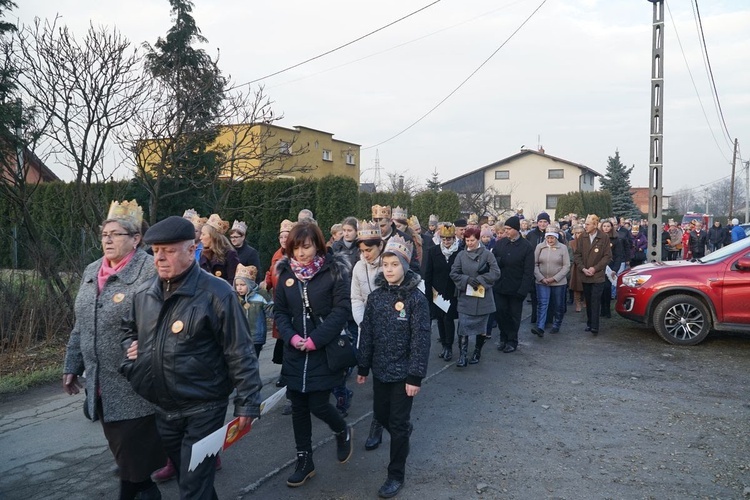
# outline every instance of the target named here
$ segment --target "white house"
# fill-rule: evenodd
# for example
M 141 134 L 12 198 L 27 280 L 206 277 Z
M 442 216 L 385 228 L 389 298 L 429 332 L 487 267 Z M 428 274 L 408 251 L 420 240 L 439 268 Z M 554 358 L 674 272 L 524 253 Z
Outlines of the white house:
M 573 191 L 595 191 L 595 178 L 602 175 L 584 165 L 546 154 L 543 148 L 537 150 L 523 149 L 518 153 L 440 184 L 442 188 L 462 194 L 488 193 L 493 196 L 492 206 L 495 215 L 502 217 L 509 215 L 517 209 L 522 208 L 526 217 L 532 217 L 543 211 L 547 212 L 554 221 L 558 197 Z

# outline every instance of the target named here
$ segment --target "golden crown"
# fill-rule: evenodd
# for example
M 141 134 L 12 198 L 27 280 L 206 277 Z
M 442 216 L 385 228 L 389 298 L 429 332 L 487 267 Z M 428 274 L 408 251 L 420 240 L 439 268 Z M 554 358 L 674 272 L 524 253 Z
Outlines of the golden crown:
M 479 221 L 478 215 L 475 213 L 471 213 L 468 218 L 467 223 L 468 224 L 474 225 L 478 225 Z
M 256 282 L 258 270 L 256 266 L 251 265 L 249 266 L 245 266 L 239 263 L 236 268 L 235 274 L 235 278 L 243 278 L 252 280 Z
M 231 230 L 232 231 L 238 231 L 244 235 L 247 233 L 247 226 L 245 222 L 234 220 Z
M 372 218 L 377 220 L 378 219 L 391 219 L 391 206 L 387 206 L 373 205 L 372 208 Z
M 279 234 L 283 232 L 287 232 L 291 231 L 295 224 L 291 221 L 288 219 L 286 219 L 282 221 L 280 225 Z
M 373 221 L 361 220 L 358 224 L 357 238 L 360 240 L 368 240 L 377 239 L 381 238 L 381 231 L 378 224 Z
M 392 219 L 408 220 L 408 211 L 405 209 L 398 206 L 392 209 Z
M 439 235 L 442 239 L 443 238 L 455 237 L 455 226 L 451 224 L 447 223 L 439 229 Z
M 383 253 L 391 253 L 405 259 L 408 264 L 411 259 L 413 247 L 412 243 L 405 240 L 400 236 L 396 235 L 388 240 Z
M 126 201 L 120 203 L 112 200 L 106 220 L 117 219 L 131 222 L 138 228 L 140 228 L 143 220 L 143 209 L 137 204 L 136 200 L 131 200 L 130 202 Z
M 205 223 L 207 225 L 217 230 L 221 234 L 225 234 L 229 228 L 229 223 L 222 220 L 218 214 L 211 214 Z
M 418 233 L 421 232 L 421 227 L 420 223 L 418 219 L 415 215 L 412 215 L 408 220 L 408 224 L 409 228 Z

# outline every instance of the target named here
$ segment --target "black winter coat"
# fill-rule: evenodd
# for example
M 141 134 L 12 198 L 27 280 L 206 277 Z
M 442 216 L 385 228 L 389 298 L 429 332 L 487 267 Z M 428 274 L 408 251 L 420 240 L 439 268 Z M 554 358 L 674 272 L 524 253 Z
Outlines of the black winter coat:
M 289 389 L 305 393 L 329 390 L 343 383 L 344 371 L 334 372 L 328 368 L 325 352 L 325 347 L 328 343 L 337 340 L 351 315 L 350 282 L 347 259 L 339 254 L 326 254 L 324 263 L 321 268 L 311 279 L 304 282 L 299 280 L 292 271 L 287 257 L 281 258 L 276 267 L 278 277 L 274 300 L 274 317 L 278 331 L 284 342 L 284 353 L 281 373 L 285 380 Z M 311 351 L 301 351 L 290 345 L 294 335 L 312 339 L 316 349 Z M 311 318 L 306 315 L 301 290 L 306 289 L 312 312 Z
M 611 249 L 612 257 L 608 265 L 612 271 L 619 272 L 620 267 L 623 262 L 629 262 L 629 255 L 631 255 L 629 249 L 632 245 L 633 238 L 629 236 L 630 240 L 626 240 L 615 232 L 614 235 L 609 237 L 609 241 Z M 633 256 L 634 252 L 632 252 Z
M 409 385 L 420 386 L 422 379 L 426 376 L 430 349 L 430 323 L 427 300 L 424 295 L 417 287 L 422 278 L 409 269 L 400 285 L 389 285 L 381 272 L 376 278 L 375 282 L 379 287 L 369 295 L 362 324 L 360 326 L 360 342 L 358 356 L 358 375 L 369 376 L 370 369 L 380 382 L 390 383 L 404 381 Z
M 331 246 L 332 253 L 339 253 L 345 256 L 348 260 L 350 269 L 352 269 L 360 259 L 360 251 L 356 241 L 352 242 L 351 246 L 347 248 L 345 243 L 342 239 L 333 242 Z
M 717 227 L 712 225 L 708 230 L 708 241 L 714 244 L 724 244 L 726 230 L 720 225 Z
M 529 241 L 520 236 L 516 241 L 511 241 L 509 237 L 500 239 L 493 248 L 492 252 L 496 259 L 501 272 L 500 279 L 496 281 L 493 287 L 494 292 L 503 295 L 514 295 L 525 297 L 534 287 L 534 248 Z
M 237 253 L 239 262 L 244 266 L 254 265 L 258 270 L 258 279 L 264 275 L 261 267 L 259 254 L 257 250 L 249 245 L 245 240 L 240 248 L 234 248 Z
M 170 418 L 196 414 L 206 409 L 223 407 L 235 387 L 234 416 L 256 417 L 260 415 L 260 392 L 262 385 L 258 370 L 258 363 L 246 319 L 233 289 L 224 281 L 209 275 L 193 264 L 173 294 L 164 301 L 161 281 L 158 276 L 137 290 L 129 317 L 123 320 L 124 339 L 123 346 L 128 347 L 133 340 L 138 340 L 138 355 L 136 360 L 125 360 L 120 370 L 127 378 L 136 392 Z
M 457 309 L 457 297 L 455 284 L 450 277 L 450 271 L 453 264 L 459 251 L 457 250 L 451 254 L 447 261 L 441 250 L 441 245 L 436 245 L 428 249 L 426 267 L 424 276 L 426 297 L 432 309 L 432 317 L 436 307 L 433 303 L 433 287 L 445 300 L 449 300 L 451 304 L 447 312 L 449 320 L 458 318 Z

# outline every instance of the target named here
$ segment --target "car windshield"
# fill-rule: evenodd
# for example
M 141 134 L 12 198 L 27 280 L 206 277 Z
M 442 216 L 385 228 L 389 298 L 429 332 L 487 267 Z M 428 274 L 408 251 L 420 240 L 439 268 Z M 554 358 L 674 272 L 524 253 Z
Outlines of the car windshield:
M 750 248 L 750 237 L 747 237 L 713 252 L 697 260 L 703 263 L 707 263 L 719 261 L 730 255 L 735 253 L 740 250 Z

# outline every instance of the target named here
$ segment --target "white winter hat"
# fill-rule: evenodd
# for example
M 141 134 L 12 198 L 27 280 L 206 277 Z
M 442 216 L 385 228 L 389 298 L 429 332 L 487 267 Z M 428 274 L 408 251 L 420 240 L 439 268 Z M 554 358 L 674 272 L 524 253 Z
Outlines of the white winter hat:
M 738 218 L 733 218 L 732 221 L 732 225 L 735 226 L 739 225 L 739 221 Z

